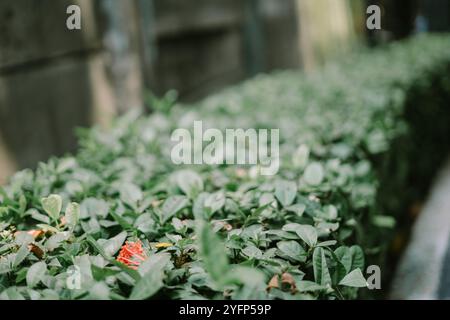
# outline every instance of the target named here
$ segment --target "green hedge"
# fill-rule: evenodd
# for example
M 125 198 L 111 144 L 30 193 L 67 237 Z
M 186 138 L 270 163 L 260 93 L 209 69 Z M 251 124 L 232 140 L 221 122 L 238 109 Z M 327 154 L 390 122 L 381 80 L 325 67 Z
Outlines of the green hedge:
M 209 98 L 194 106 L 176 105 L 172 92 L 162 99 L 149 99 L 155 112 L 148 116 L 135 111 L 122 116 L 109 130 L 94 129 L 80 131 L 80 148 L 77 154 L 40 163 L 36 171 L 26 170 L 17 173 L 0 193 L 0 298 L 54 299 L 195 298 L 225 298 L 338 299 L 372 295 L 371 291 L 357 288 L 365 285 L 367 264 L 380 264 L 383 275 L 389 274 L 385 264 L 390 239 L 406 207 L 411 201 L 422 197 L 449 141 L 450 37 L 443 35 L 419 37 L 384 48 L 355 55 L 310 75 L 288 72 L 260 76 Z M 280 128 L 281 171 L 275 176 L 258 176 L 257 167 L 217 166 L 175 166 L 170 159 L 172 130 L 182 127 L 191 128 L 194 120 L 201 120 L 211 128 Z M 135 242 L 142 241 L 146 257 L 137 271 L 115 260 L 124 241 Z M 80 289 L 68 290 L 66 279 L 81 271 Z M 22 231 L 43 230 L 35 237 Z

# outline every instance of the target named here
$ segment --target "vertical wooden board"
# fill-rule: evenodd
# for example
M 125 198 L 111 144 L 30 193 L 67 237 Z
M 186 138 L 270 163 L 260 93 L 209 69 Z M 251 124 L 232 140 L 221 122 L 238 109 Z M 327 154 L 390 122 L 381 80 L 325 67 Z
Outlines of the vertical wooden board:
M 0 133 L 6 147 L 16 160 L 19 168 L 34 167 L 37 161 L 45 160 L 53 155 L 59 155 L 69 150 L 74 150 L 76 143 L 73 130 L 77 126 L 86 126 L 90 124 L 91 93 L 88 63 L 82 60 L 68 60 L 47 67 L 18 73 L 4 77 L 0 77 L 0 83 L 3 89 L 0 98 Z
M 298 29 L 298 24 L 296 10 L 296 0 L 290 0 L 280 1 L 274 0 L 261 0 L 261 14 L 263 21 L 263 29 L 262 31 L 265 36 L 265 44 L 266 66 L 268 70 L 288 68 L 296 68 L 300 66 L 299 41 L 300 41 Z
M 300 34 L 300 49 L 303 65 L 306 70 L 310 70 L 322 64 L 328 60 L 347 53 L 354 48 L 357 43 L 357 38 L 351 8 L 349 4 L 349 0 L 296 0 Z
M 154 0 L 155 28 L 156 35 L 161 37 L 175 35 L 182 33 L 197 32 L 201 30 L 208 30 L 222 28 L 228 26 L 236 25 L 242 22 L 244 11 L 243 1 L 239 0 L 196 0 L 195 4 L 189 1 L 181 0 Z
M 95 27 L 95 20 L 91 0 L 38 0 L 1 0 L 0 5 L 0 70 L 5 68 L 32 61 L 36 61 L 74 51 L 81 51 L 101 46 L 100 38 Z M 68 16 L 66 12 L 67 7 L 72 4 L 78 4 L 81 8 L 81 16 L 82 30 L 68 30 L 66 26 L 66 20 Z
M 177 39 L 170 39 L 159 41 L 159 58 L 156 62 L 155 68 L 159 84 L 157 93 L 161 94 L 173 88 L 179 91 L 181 98 L 191 100 L 201 97 L 212 90 L 228 85 L 239 80 L 242 80 L 245 74 L 245 69 L 243 53 L 243 41 L 241 33 L 236 30 L 224 30 L 215 32 L 196 34 L 189 37 L 181 37 Z
M 92 100 L 90 112 L 90 121 L 93 123 L 105 128 L 109 127 L 118 112 L 115 99 L 114 90 L 107 76 L 107 69 L 105 66 L 105 59 L 102 54 L 90 56 L 88 61 L 89 67 L 89 80 L 91 84 Z
M 4 142 L 2 137 L 0 134 L 0 186 L 1 186 L 7 183 L 7 181 L 8 177 L 12 175 L 16 170 L 17 169 L 16 164 L 16 162 L 11 153 Z
M 142 106 L 142 84 L 143 78 L 140 51 L 140 29 L 138 8 L 135 1 L 127 1 L 103 0 L 98 7 L 102 27 L 104 42 L 104 58 L 106 71 L 110 82 L 114 89 L 115 99 L 115 105 L 120 112 L 125 112 L 131 108 Z

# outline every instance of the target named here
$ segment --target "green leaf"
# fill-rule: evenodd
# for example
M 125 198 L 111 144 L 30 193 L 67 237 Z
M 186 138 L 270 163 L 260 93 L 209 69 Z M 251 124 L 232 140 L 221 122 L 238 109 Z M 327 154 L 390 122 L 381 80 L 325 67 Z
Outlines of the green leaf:
M 342 246 L 336 249 L 334 253 L 336 257 L 345 268 L 347 274 L 348 273 L 353 270 L 358 268 L 360 269 L 364 269 L 365 262 L 364 255 L 363 251 L 362 251 L 361 247 L 355 245 L 351 247 Z
M 50 237 L 45 243 L 45 248 L 50 252 L 58 248 L 61 244 L 63 242 L 69 239 L 70 235 L 70 233 L 68 232 L 58 232 Z
M 25 244 L 29 244 L 33 242 L 34 240 L 33 236 L 25 232 L 20 232 L 15 238 L 15 243 L 20 246 L 24 245 Z
M 333 269 L 332 280 L 333 284 L 335 284 L 339 283 L 339 281 L 343 279 L 348 272 L 347 268 L 344 265 L 340 260 L 340 259 L 336 254 L 336 253 L 330 250 L 329 250 L 334 260 L 334 265 Z
M 183 209 L 189 204 L 189 200 L 184 196 L 178 195 L 174 195 L 176 196 L 171 196 L 165 200 L 165 201 L 161 209 L 161 222 L 164 223 L 170 219 L 176 214 Z
M 300 239 L 304 241 L 308 246 L 313 247 L 317 244 L 317 242 L 318 236 L 317 231 L 313 226 L 307 225 L 302 225 L 294 223 L 290 223 L 292 224 L 286 224 L 282 229 L 283 231 L 294 232 L 298 235 Z
M 323 291 L 327 289 L 327 287 L 325 286 L 320 285 L 315 282 L 303 280 L 298 282 L 297 288 L 299 292 L 308 292 Z
M 67 207 L 65 212 L 65 216 L 66 224 L 68 225 L 69 229 L 73 230 L 77 224 L 79 220 L 80 214 L 80 207 L 78 203 L 72 202 Z
M 58 233 L 59 231 L 58 229 L 50 225 L 44 224 L 38 224 L 35 226 L 45 232 Z
M 166 254 L 162 254 L 153 256 L 147 260 L 144 264 L 140 266 L 139 271 L 142 275 L 141 279 L 137 282 L 130 295 L 130 299 L 135 300 L 141 300 L 149 298 L 156 294 L 164 285 L 163 281 L 164 277 L 164 270 L 167 264 L 170 260 L 170 255 Z
M 15 255 L 12 265 L 13 268 L 15 268 L 21 264 L 29 254 L 28 244 L 26 243 L 19 248 L 19 249 Z
M 303 177 L 306 182 L 307 183 L 312 186 L 317 186 L 321 184 L 324 178 L 324 171 L 323 167 L 320 163 L 316 162 L 315 162 L 308 165 L 305 170 Z
M 306 251 L 303 248 L 297 241 L 279 241 L 277 244 L 278 249 L 284 254 L 293 259 L 297 261 L 304 262 L 306 261 L 307 255 Z
M 62 207 L 62 200 L 61 196 L 54 194 L 53 194 L 48 197 L 44 198 L 41 199 L 42 206 L 44 210 L 49 216 L 53 221 L 58 221 Z
M 282 180 L 283 181 L 278 181 L 275 186 L 275 196 L 280 202 L 283 206 L 284 207 L 291 205 L 294 201 L 296 197 L 297 191 L 297 186 L 295 182 Z
M 372 218 L 372 223 L 376 226 L 382 228 L 386 228 L 390 229 L 394 228 L 396 224 L 396 220 L 391 216 L 385 216 L 377 215 Z
M 176 180 L 178 187 L 182 190 L 184 194 L 191 198 L 193 198 L 204 189 L 202 178 L 195 172 L 191 170 L 181 170 L 175 173 Z
M 353 270 L 357 268 L 364 269 L 365 263 L 364 253 L 361 247 L 356 245 L 355 245 L 351 247 L 350 246 L 350 250 L 352 258 L 352 265 L 351 270 Z
M 91 235 L 88 235 L 86 238 L 89 244 L 105 259 L 112 264 L 118 267 L 123 271 L 127 273 L 131 278 L 137 281 L 140 279 L 139 273 L 135 270 L 129 268 L 129 267 L 118 261 L 106 253 L 103 249 Z
M 244 226 L 248 226 L 252 224 L 258 220 L 262 212 L 263 212 L 272 205 L 269 203 L 268 203 L 256 209 L 248 216 L 247 217 L 244 223 Z
M 34 264 L 29 268 L 26 275 L 26 279 L 27 285 L 31 288 L 32 288 L 38 284 L 43 278 L 43 277 L 47 271 L 47 266 L 45 262 L 41 261 Z
M 112 211 L 111 210 L 110 214 L 113 218 L 122 228 L 126 230 L 130 230 L 133 229 L 133 225 L 128 222 L 125 218 Z
M 331 278 L 328 267 L 325 255 L 325 252 L 323 248 L 319 247 L 314 249 L 313 256 L 313 267 L 315 282 L 321 285 L 327 285 L 327 284 L 331 285 Z
M 195 219 L 203 220 L 204 219 L 208 218 L 207 211 L 206 213 L 205 206 L 205 202 L 208 197 L 209 197 L 209 193 L 203 192 L 202 191 L 196 198 L 193 203 L 193 208 L 192 208 Z
M 294 204 L 284 208 L 286 209 L 284 210 L 295 213 L 296 215 L 300 217 L 304 215 L 303 214 L 306 208 L 306 205 L 298 203 L 296 204 Z
M 155 222 L 151 214 L 147 213 L 143 213 L 135 220 L 134 225 L 135 228 L 144 233 L 148 233 L 154 230 L 155 228 Z
M 328 220 L 333 220 L 337 219 L 338 215 L 338 211 L 336 207 L 332 205 L 327 205 L 329 206 L 325 206 L 323 209 L 324 218 Z
M 127 233 L 128 232 L 124 231 L 114 237 L 107 240 L 102 243 L 101 244 L 99 240 L 99 243 L 104 251 L 107 255 L 112 256 L 116 254 L 119 250 L 123 244 L 127 237 Z
M 93 278 L 97 281 L 103 281 L 108 277 L 117 275 L 117 274 L 122 271 L 118 270 L 114 270 L 110 268 L 105 268 L 99 267 L 94 264 L 91 264 L 91 271 Z
M 263 272 L 257 269 L 248 267 L 240 266 L 233 266 L 229 271 L 225 277 L 225 284 L 234 284 L 232 283 L 242 284 L 255 289 L 263 289 L 265 286 L 265 276 Z
M 50 220 L 48 216 L 40 213 L 35 209 L 33 208 L 28 210 L 27 211 L 27 215 L 28 213 L 31 217 L 32 218 L 38 221 L 48 225 L 49 223 L 50 225 Z
M 25 298 L 18 290 L 18 288 L 14 287 L 9 287 L 0 294 L 0 300 L 25 300 Z
M 127 182 L 120 185 L 119 194 L 120 192 L 120 199 L 126 204 L 127 204 L 133 208 L 137 207 L 138 202 L 142 200 L 143 196 L 142 190 L 136 185 L 132 183 L 128 182 Z
M 355 287 L 359 288 L 363 287 L 367 287 L 367 283 L 361 271 L 361 269 L 357 268 L 345 276 L 339 283 L 339 285 L 351 287 Z
M 19 212 L 21 216 L 24 212 L 25 212 L 27 204 L 27 200 L 25 196 L 22 193 L 19 198 Z
M 197 233 L 199 248 L 199 255 L 203 262 L 205 269 L 218 287 L 222 286 L 225 276 L 229 270 L 228 258 L 225 249 L 225 247 L 217 235 L 211 229 L 208 224 L 202 222 L 198 222 Z
M 80 205 L 80 214 L 81 214 L 80 218 L 95 217 L 99 217 L 97 216 L 104 218 L 108 215 L 109 210 L 109 206 L 107 202 L 105 200 L 93 198 L 87 198 L 82 201 Z
M 327 247 L 336 245 L 337 241 L 335 240 L 327 240 L 329 241 L 324 241 L 317 244 L 316 246 L 321 247 Z
M 242 253 L 246 255 L 248 258 L 253 259 L 261 259 L 263 256 L 263 254 L 261 250 L 254 245 L 252 244 L 242 249 Z
M 346 271 L 346 273 L 349 273 L 351 271 L 352 267 L 352 254 L 349 247 L 343 246 L 341 246 L 334 251 L 334 253 L 339 260 L 341 264 L 345 267 Z
M 141 264 L 138 269 L 138 272 L 143 276 L 155 269 L 156 269 L 160 268 L 157 266 L 161 265 L 165 265 L 164 266 L 168 264 L 170 260 L 170 254 L 166 253 L 156 253 L 142 263 Z
M 310 151 L 307 145 L 300 145 L 294 153 L 292 159 L 294 166 L 300 168 L 304 168 L 307 164 L 309 160 Z
M 105 300 L 110 299 L 110 294 L 111 290 L 105 282 L 100 281 L 95 283 L 89 288 L 89 294 L 88 299 L 93 300 Z
M 206 197 L 204 202 L 204 206 L 208 211 L 208 216 L 210 217 L 216 212 L 220 210 L 225 204 L 225 199 L 226 201 L 225 195 L 223 191 L 219 191 L 214 193 L 213 193 Z

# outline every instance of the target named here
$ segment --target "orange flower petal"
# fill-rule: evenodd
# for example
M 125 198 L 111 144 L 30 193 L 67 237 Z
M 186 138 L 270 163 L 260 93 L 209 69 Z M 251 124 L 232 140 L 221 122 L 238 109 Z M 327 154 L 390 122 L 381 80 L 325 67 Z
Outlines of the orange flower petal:
M 122 247 L 116 260 L 128 266 L 133 269 L 137 269 L 140 264 L 147 259 L 147 257 L 144 251 L 142 246 L 142 242 L 139 240 L 135 242 L 126 242 Z

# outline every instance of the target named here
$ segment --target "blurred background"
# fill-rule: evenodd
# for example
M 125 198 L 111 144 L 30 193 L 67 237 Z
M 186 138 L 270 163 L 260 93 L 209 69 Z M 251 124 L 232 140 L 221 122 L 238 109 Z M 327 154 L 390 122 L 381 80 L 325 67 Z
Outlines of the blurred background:
M 193 102 L 219 89 L 260 73 L 281 69 L 298 69 L 309 71 L 341 55 L 365 46 L 372 47 L 407 37 L 418 32 L 450 31 L 450 0 L 381 0 L 377 1 L 355 0 L 116 0 L 1 0 L 0 5 L 0 186 L 16 170 L 27 167 L 33 168 L 41 160 L 75 150 L 76 146 L 74 127 L 97 125 L 108 126 L 114 116 L 131 108 L 144 106 L 149 92 L 159 96 L 174 88 L 182 102 Z M 372 3 L 382 7 L 382 30 L 370 31 L 366 29 L 366 7 Z M 66 29 L 67 7 L 73 4 L 81 6 L 81 30 Z

